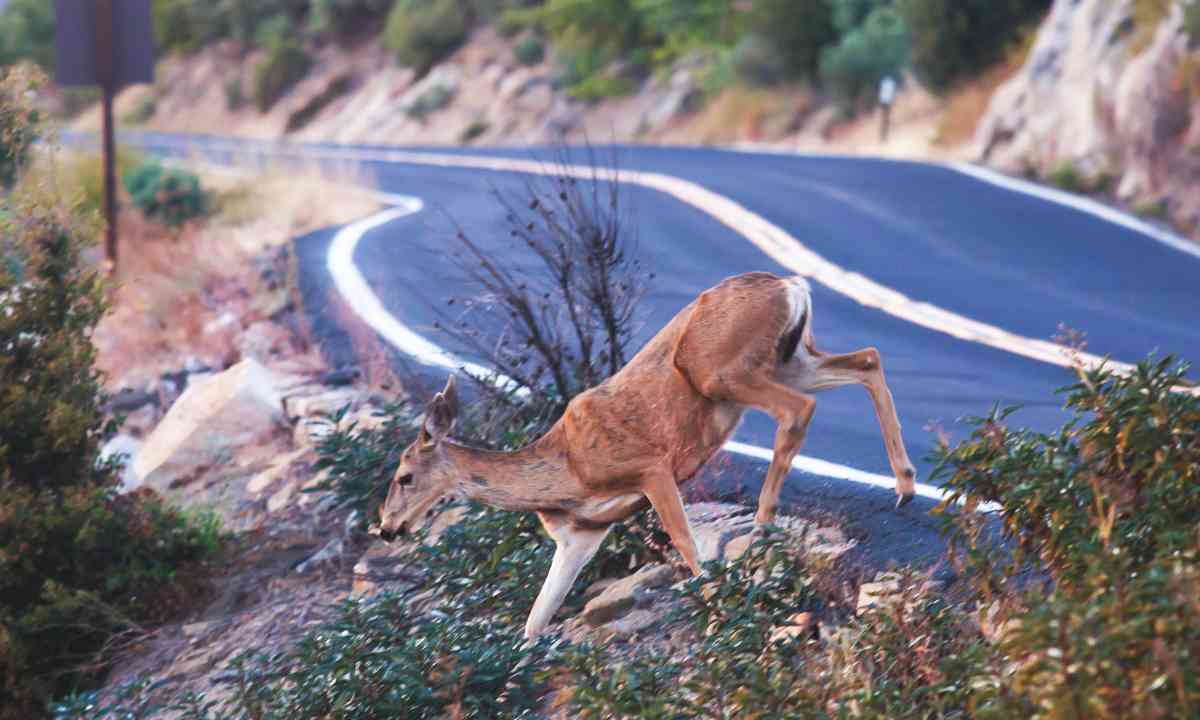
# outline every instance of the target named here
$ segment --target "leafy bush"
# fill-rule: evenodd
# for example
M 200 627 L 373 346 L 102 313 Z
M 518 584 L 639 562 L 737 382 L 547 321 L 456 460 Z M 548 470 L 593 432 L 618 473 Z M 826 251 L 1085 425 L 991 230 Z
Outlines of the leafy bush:
M 1184 30 L 1188 37 L 1189 41 L 1189 47 L 1193 49 L 1200 45 L 1200 4 L 1194 0 L 1188 0 L 1184 8 Z
M 104 193 L 104 170 L 101 156 L 97 153 L 75 153 L 64 155 L 59 164 L 63 187 L 72 201 L 77 201 L 79 210 L 85 213 L 103 213 Z M 142 154 L 126 146 L 118 146 L 115 162 L 115 173 L 118 178 L 144 163 L 145 159 Z
M 1085 707 L 1088 718 L 1185 717 L 1200 704 L 1200 605 L 1200 539 L 1195 524 L 1200 501 L 1200 398 L 1174 390 L 1185 383 L 1186 367 L 1168 358 L 1143 361 L 1130 376 L 1119 376 L 1105 369 L 1081 371 L 1079 382 L 1067 389 L 1067 406 L 1076 418 L 1053 435 L 1007 429 L 1008 410 L 977 419 L 970 439 L 956 446 L 940 448 L 934 478 L 942 480 L 950 495 L 940 506 L 954 551 L 986 601 L 994 601 L 1003 617 L 1015 618 L 1001 645 L 1008 658 L 1021 662 L 1011 679 L 996 673 L 987 685 L 1008 690 L 981 699 L 1004 712 L 1025 712 L 1034 717 L 1076 716 Z M 1000 503 L 1000 522 L 1011 543 L 1002 544 L 974 509 L 984 502 Z
M 42 0 L 10 0 L 0 8 L 0 67 L 11 66 L 22 60 L 30 60 L 46 70 L 52 69 L 55 61 L 53 3 Z
M 384 32 L 384 44 L 396 53 L 397 60 L 404 65 L 413 67 L 418 75 L 424 75 L 436 64 L 453 52 L 466 38 L 470 28 L 470 19 L 460 0 L 399 0 L 390 12 Z
M 337 76 L 331 80 L 321 92 L 314 96 L 298 109 L 289 115 L 286 126 L 286 131 L 291 132 L 304 127 L 318 114 L 334 101 L 351 91 L 354 84 L 353 76 L 346 73 Z
M 365 527 L 369 519 L 377 517 L 379 508 L 387 494 L 388 486 L 403 450 L 415 440 L 417 432 L 416 417 L 407 404 L 397 403 L 383 409 L 384 424 L 377 428 L 360 428 L 357 423 L 346 421 L 346 407 L 328 419 L 331 431 L 322 437 L 316 447 L 318 459 L 314 469 L 325 474 L 313 492 L 333 491 L 338 506 L 352 507 L 360 513 L 360 526 Z
M 254 69 L 254 99 L 256 107 L 260 113 L 265 113 L 298 82 L 308 73 L 311 65 L 311 59 L 307 52 L 295 40 L 285 39 L 269 46 L 264 57 Z
M 770 86 L 780 83 L 786 76 L 786 69 L 777 51 L 770 43 L 755 35 L 747 35 L 740 40 L 733 51 L 732 63 L 735 74 L 746 84 L 752 86 Z
M 1009 46 L 1018 40 L 1026 27 L 1040 18 L 1050 5 L 1050 0 L 898 0 L 897 7 L 912 31 L 912 62 L 917 73 L 926 84 L 936 91 L 944 91 L 958 81 L 975 75 L 1002 59 Z
M 838 36 L 833 24 L 833 10 L 829 0 L 756 0 L 753 7 L 751 23 L 754 33 L 764 38 L 775 51 L 788 76 L 814 81 L 818 78 L 820 53 L 823 48 L 834 43 Z
M 309 12 L 309 33 L 319 36 L 329 34 L 344 36 L 376 25 L 394 5 L 395 0 L 312 0 Z
M 224 85 L 224 91 L 227 110 L 234 111 L 239 109 L 245 101 L 243 86 L 240 75 L 236 75 L 227 79 Z
M 203 216 L 208 210 L 209 198 L 201 187 L 198 176 L 187 170 L 166 167 L 157 159 L 150 159 L 124 173 L 122 181 L 134 204 L 145 216 L 162 222 L 171 227 L 180 225 L 188 220 Z
M 823 84 L 849 109 L 853 110 L 864 101 L 874 97 L 875 90 L 884 76 L 898 74 L 907 59 L 909 43 L 908 31 L 904 20 L 889 6 L 880 6 L 872 10 L 863 23 L 843 35 L 839 43 L 822 51 L 820 63 L 820 72 Z
M 40 72 L 27 67 L 14 66 L 10 68 L 0 68 L 0 190 L 11 186 L 28 158 L 30 147 L 38 135 L 39 123 L 39 113 L 22 100 L 22 96 L 28 91 L 38 87 L 44 80 Z
M 157 621 L 194 596 L 202 578 L 196 565 L 214 553 L 220 540 L 215 523 L 206 517 L 195 522 L 164 506 L 150 491 L 117 496 L 115 463 L 98 461 L 98 447 L 116 428 L 102 410 L 101 378 L 93 366 L 92 331 L 105 310 L 104 286 L 96 272 L 81 266 L 79 237 L 95 232 L 53 194 L 53 185 L 23 176 L 0 215 L 0 349 L 0 560 L 0 719 L 38 717 L 50 696 L 96 679 L 112 649 L 144 623 Z
M 527 36 L 517 43 L 513 50 L 514 57 L 520 64 L 529 66 L 536 65 L 542 62 L 545 56 L 545 49 L 543 44 L 540 40 L 533 36 Z

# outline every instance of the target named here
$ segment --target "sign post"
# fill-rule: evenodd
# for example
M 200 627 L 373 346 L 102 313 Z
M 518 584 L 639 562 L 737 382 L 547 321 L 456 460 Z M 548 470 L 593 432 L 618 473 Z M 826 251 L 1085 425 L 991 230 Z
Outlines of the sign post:
M 118 253 L 115 157 L 115 129 L 113 115 L 113 103 L 116 93 L 127 85 L 153 82 L 153 43 L 150 0 L 55 0 L 56 20 L 56 81 L 63 86 L 100 86 L 102 93 L 102 132 L 105 221 L 107 225 L 105 247 L 106 259 L 110 271 L 115 271 Z

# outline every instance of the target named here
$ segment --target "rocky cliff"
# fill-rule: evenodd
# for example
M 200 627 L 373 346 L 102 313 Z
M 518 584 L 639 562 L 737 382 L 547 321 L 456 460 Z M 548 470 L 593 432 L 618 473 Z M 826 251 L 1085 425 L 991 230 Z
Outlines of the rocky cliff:
M 1056 0 L 1021 71 L 996 91 L 975 137 L 977 159 L 999 168 L 1055 180 L 1073 190 L 1111 193 L 1140 213 L 1169 219 L 1180 229 L 1195 235 L 1200 211 L 1200 97 L 1200 56 L 1188 31 L 1188 5 L 1178 0 Z

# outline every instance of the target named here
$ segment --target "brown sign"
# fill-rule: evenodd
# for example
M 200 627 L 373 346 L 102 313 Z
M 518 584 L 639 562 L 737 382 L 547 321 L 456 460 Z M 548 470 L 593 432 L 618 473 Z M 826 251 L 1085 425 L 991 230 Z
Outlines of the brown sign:
M 55 0 L 56 22 L 56 81 L 63 86 L 98 85 L 117 90 L 131 84 L 152 83 L 154 78 L 153 32 L 150 0 Z M 105 82 L 110 68 L 112 75 L 112 84 Z M 111 16 L 107 16 L 105 5 L 111 5 Z

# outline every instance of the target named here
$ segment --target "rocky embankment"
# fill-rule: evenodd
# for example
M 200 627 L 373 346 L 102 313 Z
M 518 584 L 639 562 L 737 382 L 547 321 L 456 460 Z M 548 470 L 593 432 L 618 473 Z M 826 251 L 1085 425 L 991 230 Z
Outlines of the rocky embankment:
M 1056 0 L 1021 71 L 997 90 L 975 136 L 978 160 L 1003 170 L 1055 180 L 1075 190 L 1112 194 L 1141 214 L 1170 219 L 1179 228 L 1194 235 L 1200 216 L 1200 57 L 1186 27 L 1184 2 L 1140 3 L 1163 6 L 1161 19 L 1145 14 L 1133 0 Z

